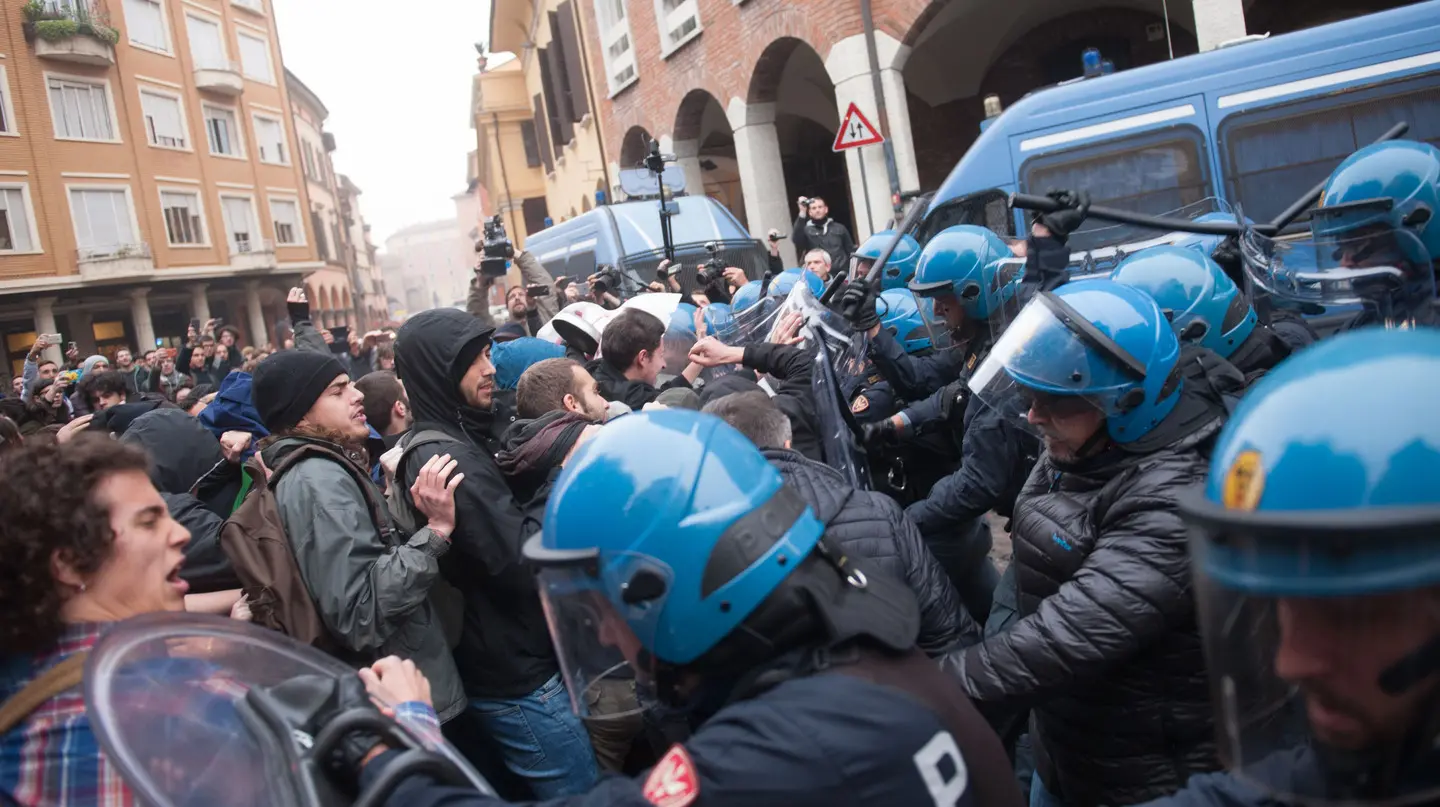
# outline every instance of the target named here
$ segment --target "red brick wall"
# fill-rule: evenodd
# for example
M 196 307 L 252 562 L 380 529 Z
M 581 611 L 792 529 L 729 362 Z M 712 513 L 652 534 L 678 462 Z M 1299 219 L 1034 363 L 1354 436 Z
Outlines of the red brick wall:
M 618 144 L 606 158 L 618 160 L 619 146 L 629 128 L 640 125 L 656 137 L 672 133 L 681 101 L 691 90 L 706 90 L 725 107 L 733 97 L 749 98 L 752 79 L 767 48 L 778 39 L 792 37 L 809 44 L 823 58 L 834 43 L 862 32 L 859 4 L 856 0 L 806 0 L 797 3 L 784 0 L 748 0 L 738 7 L 729 0 L 698 0 L 702 33 L 662 60 L 653 0 L 631 0 L 626 4 L 639 79 L 609 102 L 600 102 L 600 115 L 608 143 Z M 873 9 L 877 28 L 902 41 L 909 35 L 911 26 L 932 3 L 928 0 L 875 0 Z M 598 42 L 593 36 L 589 52 L 598 89 L 604 87 L 605 66 Z M 598 31 L 593 1 L 581 0 L 587 30 Z M 933 0 L 936 7 L 947 0 Z

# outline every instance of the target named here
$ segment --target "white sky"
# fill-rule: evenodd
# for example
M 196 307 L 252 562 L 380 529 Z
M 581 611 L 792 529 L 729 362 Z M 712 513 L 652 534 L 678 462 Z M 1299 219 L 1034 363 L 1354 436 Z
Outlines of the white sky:
M 285 65 L 318 95 L 330 112 L 325 128 L 337 138 L 337 149 L 332 156 L 336 171 L 350 176 L 363 192 L 359 201 L 362 215 L 372 226 L 372 241 L 383 248 L 385 238 L 407 225 L 455 216 L 453 195 L 465 190 L 466 154 L 477 147 L 469 116 L 471 78 L 476 71 L 474 42 L 488 40 L 489 0 L 430 0 L 414 4 L 392 0 L 273 0 Z

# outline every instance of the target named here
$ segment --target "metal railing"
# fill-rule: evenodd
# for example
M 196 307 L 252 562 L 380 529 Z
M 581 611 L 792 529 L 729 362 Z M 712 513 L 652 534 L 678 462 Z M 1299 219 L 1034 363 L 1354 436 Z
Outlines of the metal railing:
M 93 247 L 82 247 L 77 250 L 77 263 L 85 263 L 130 259 L 149 259 L 153 258 L 151 249 L 148 243 L 110 245 Z
M 24 5 L 26 20 L 32 22 L 47 20 L 71 20 L 77 23 L 98 26 L 110 26 L 110 17 L 108 11 L 99 3 L 92 0 L 31 0 Z
M 242 67 L 239 61 L 214 56 L 196 57 L 194 66 L 196 70 L 207 70 L 224 71 L 238 74 L 242 73 Z
M 274 242 L 269 240 L 248 238 L 238 239 L 231 237 L 230 242 L 230 252 L 232 256 L 251 254 L 259 254 L 272 253 L 276 250 Z

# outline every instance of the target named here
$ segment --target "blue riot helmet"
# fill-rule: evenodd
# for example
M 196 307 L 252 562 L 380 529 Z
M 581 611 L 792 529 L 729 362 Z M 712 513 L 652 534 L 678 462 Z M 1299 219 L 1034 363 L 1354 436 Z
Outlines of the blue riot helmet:
M 919 243 L 911 235 L 902 235 L 890 255 L 883 270 L 882 290 L 905 289 L 915 273 L 921 250 Z M 857 248 L 852 257 L 850 276 L 853 279 L 866 277 L 871 266 L 878 261 L 884 250 L 896 237 L 895 230 L 884 230 L 875 233 Z
M 803 281 L 809 288 L 813 296 L 818 298 L 823 294 L 825 286 L 821 278 L 808 270 L 797 268 L 790 268 L 780 273 L 770 283 L 767 296 L 783 299 L 788 296 L 798 282 Z
M 1197 344 L 1227 358 L 1249 337 L 1257 322 L 1257 317 L 1247 298 L 1216 263 L 1200 251 L 1177 246 L 1156 246 L 1127 257 L 1110 276 L 1112 280 L 1144 291 L 1159 304 L 1182 342 Z
M 882 292 L 877 301 L 877 313 L 881 321 L 881 327 L 888 329 L 907 353 L 915 353 L 931 349 L 933 344 L 929 322 L 934 316 L 925 309 L 933 310 L 933 300 L 918 298 L 911 292 L 905 289 L 892 289 Z
M 725 342 L 731 336 L 736 327 L 731 304 L 713 303 L 700 310 L 706 336 L 716 336 Z
M 1428 307 L 1435 297 L 1434 260 L 1440 247 L 1440 224 L 1432 223 L 1440 197 L 1440 150 L 1427 144 L 1408 141 L 1391 141 L 1362 148 L 1341 163 L 1328 180 L 1318 206 L 1311 213 L 1309 238 L 1271 240 L 1250 233 L 1243 244 L 1247 267 L 1258 286 L 1283 302 L 1327 306 L 1361 305 L 1370 315 L 1361 321 L 1381 321 L 1398 326 Z
M 1313 805 L 1340 804 L 1412 805 L 1434 803 L 1440 794 L 1434 745 L 1440 709 L 1435 699 L 1440 663 L 1440 451 L 1440 422 L 1433 410 L 1440 388 L 1440 334 L 1429 328 L 1398 330 L 1368 328 L 1337 335 L 1290 357 L 1258 382 L 1243 399 L 1216 440 L 1207 484 L 1180 503 L 1192 530 L 1191 549 L 1200 621 L 1215 701 L 1220 759 L 1265 802 Z
M 1053 292 L 1039 292 L 1018 314 L 971 377 L 970 389 L 993 407 L 1007 406 L 1016 394 L 1030 404 L 1032 422 L 1036 413 L 1058 420 L 1092 408 L 1104 415 L 1110 439 L 1122 445 L 1142 438 L 1175 408 L 1181 393 L 1178 339 L 1158 304 L 1146 293 L 1111 280 L 1072 281 Z
M 770 655 L 786 652 L 800 613 L 772 614 L 776 598 L 789 605 L 822 593 L 817 590 L 771 598 L 792 579 L 804 579 L 825 526 L 748 439 L 715 416 L 692 411 L 663 410 L 624 417 L 602 428 L 568 460 L 548 499 L 542 531 L 526 542 L 523 556 L 538 569 L 539 588 L 562 671 L 577 712 L 582 713 L 595 684 L 628 664 L 638 682 L 671 701 L 666 685 L 667 669 L 739 672 Z
M 754 280 L 748 282 L 736 290 L 732 296 L 730 305 L 735 313 L 741 312 L 761 301 L 761 295 L 762 281 Z
M 908 286 L 917 296 L 935 298 L 951 297 L 966 319 L 984 321 L 1001 311 L 1009 301 L 1013 301 L 1024 269 L 1024 262 L 1015 256 L 1003 239 L 986 228 L 970 225 L 959 225 L 942 230 L 927 243 L 919 258 L 914 278 Z M 947 316 L 947 328 L 952 329 L 962 324 Z
M 690 303 L 680 302 L 676 307 L 667 324 L 667 334 L 672 332 L 678 334 L 687 333 L 693 338 L 695 334 L 695 317 L 698 310 L 696 306 Z

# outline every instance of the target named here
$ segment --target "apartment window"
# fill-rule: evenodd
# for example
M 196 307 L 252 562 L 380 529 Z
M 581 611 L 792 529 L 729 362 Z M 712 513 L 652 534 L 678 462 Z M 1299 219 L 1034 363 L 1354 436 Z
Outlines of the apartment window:
M 542 95 L 538 94 L 533 96 L 532 100 L 533 116 L 533 128 L 539 137 L 541 158 L 547 173 L 553 172 L 554 168 L 553 163 L 552 146 L 547 125 L 544 99 Z M 541 64 L 545 64 L 542 59 Z
M 160 0 L 124 0 L 123 4 L 126 27 L 130 43 L 147 49 L 170 53 L 170 48 L 168 33 L 166 28 L 165 13 Z
M 83 253 L 108 253 L 121 246 L 137 243 L 128 190 L 124 187 L 102 188 L 70 188 L 70 199 L 78 245 Z
M 253 200 L 247 196 L 221 196 L 222 213 L 231 254 L 243 254 L 259 250 L 261 246 L 256 230 Z
M 141 90 L 141 98 L 147 138 L 148 142 L 154 146 L 179 149 L 188 149 L 188 136 L 181 105 L 178 96 L 147 90 Z
M 186 14 L 186 20 L 190 51 L 196 67 L 203 69 L 229 69 L 229 64 L 220 23 L 209 18 Z
M 203 211 L 198 193 L 190 191 L 162 190 L 161 195 L 162 210 L 166 225 L 168 242 L 172 245 L 203 245 L 208 243 L 204 226 Z
M 0 252 L 35 252 L 36 237 L 33 230 L 28 197 L 28 188 L 24 185 L 0 186 Z
M 660 28 L 662 54 L 667 56 L 672 52 L 698 34 L 700 29 L 699 24 L 697 0 L 655 0 L 656 15 Z
M 298 246 L 304 244 L 304 231 L 298 211 L 298 203 L 292 199 L 284 199 L 270 198 L 270 205 L 274 226 L 275 240 L 278 245 Z
M 242 157 L 244 153 L 236 118 L 235 112 L 230 109 L 205 105 L 203 109 L 210 153 L 216 155 Z
M 5 67 L 0 64 L 0 134 L 7 135 L 18 135 L 18 124 L 14 116 L 11 92 L 8 85 L 8 75 Z
M 276 164 L 288 164 L 288 159 L 286 155 L 286 137 L 283 122 L 279 119 L 257 114 L 253 116 L 258 154 L 261 162 Z
M 522 142 L 528 167 L 539 167 L 542 163 L 535 125 L 533 121 L 527 120 L 521 122 L 520 129 Z
M 309 141 L 302 141 L 304 172 L 307 177 L 317 182 L 321 180 L 320 174 L 316 165 L 315 154 L 315 150 Z
M 561 148 L 573 140 L 573 125 L 568 102 L 569 96 L 562 88 L 557 77 L 563 70 L 559 62 L 558 43 L 552 43 L 551 48 L 541 48 L 536 51 L 540 68 L 542 90 L 545 100 L 550 133 L 556 155 L 561 156 Z
M 634 81 L 637 75 L 632 39 L 624 0 L 595 0 L 596 13 L 599 26 L 602 51 L 610 93 L 614 95 Z
M 243 72 L 246 77 L 265 83 L 274 83 L 274 75 L 271 62 L 269 43 L 266 38 L 246 33 L 242 31 L 236 31 Z
M 50 78 L 47 82 L 55 128 L 57 138 L 107 141 L 115 141 L 114 128 L 106 84 L 88 82 L 65 78 Z
M 585 77 L 575 20 L 575 9 L 570 0 L 563 0 L 550 15 L 550 24 L 552 36 L 552 49 L 560 48 L 560 60 L 563 64 L 562 75 L 558 77 L 569 97 L 569 107 L 572 120 L 579 122 L 590 113 Z

